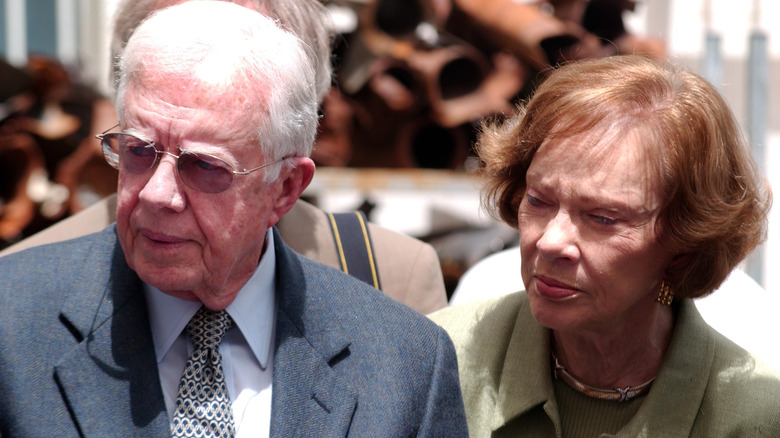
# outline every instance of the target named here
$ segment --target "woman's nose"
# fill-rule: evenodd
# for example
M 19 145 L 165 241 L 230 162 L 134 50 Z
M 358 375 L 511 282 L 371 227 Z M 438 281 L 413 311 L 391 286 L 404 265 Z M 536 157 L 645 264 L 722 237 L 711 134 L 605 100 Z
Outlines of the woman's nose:
M 577 240 L 577 229 L 569 214 L 559 211 L 547 224 L 537 242 L 537 247 L 543 257 L 551 261 L 563 258 L 565 259 L 576 260 L 579 255 Z

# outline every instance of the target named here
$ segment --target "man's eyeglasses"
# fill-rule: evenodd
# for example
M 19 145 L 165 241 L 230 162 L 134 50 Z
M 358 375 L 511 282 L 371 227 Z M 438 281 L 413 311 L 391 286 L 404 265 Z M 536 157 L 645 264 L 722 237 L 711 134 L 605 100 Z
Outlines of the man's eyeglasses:
M 210 154 L 200 152 L 180 151 L 179 155 L 157 149 L 154 143 L 126 133 L 107 133 L 120 125 L 115 126 L 95 136 L 101 141 L 103 156 L 111 166 L 118 170 L 134 174 L 144 173 L 156 165 L 163 154 L 173 156 L 176 160 L 176 167 L 177 175 L 186 186 L 201 192 L 213 194 L 222 192 L 228 189 L 232 183 L 234 175 L 245 175 L 283 161 L 291 157 L 287 157 L 252 169 L 237 171 L 226 161 Z

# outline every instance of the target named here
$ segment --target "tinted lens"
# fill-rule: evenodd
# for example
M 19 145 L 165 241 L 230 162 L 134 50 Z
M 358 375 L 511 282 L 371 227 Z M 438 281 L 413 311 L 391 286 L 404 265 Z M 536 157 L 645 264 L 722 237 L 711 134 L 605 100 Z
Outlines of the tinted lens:
M 234 175 L 231 168 L 227 162 L 211 155 L 184 151 L 178 158 L 178 171 L 180 177 L 185 184 L 194 189 L 206 193 L 218 193 L 227 189 L 232 182 Z
M 109 164 L 118 169 L 131 173 L 141 173 L 151 168 L 154 164 L 157 157 L 157 152 L 152 144 L 129 134 L 115 133 L 104 135 L 102 142 L 103 152 L 105 157 Z
M 157 152 L 153 146 L 149 144 L 144 145 L 128 146 L 120 149 L 120 165 L 122 169 L 130 173 L 142 173 L 151 168 L 154 164 L 157 158 Z
M 117 146 L 118 142 L 116 138 L 117 134 L 105 134 L 101 139 L 102 150 L 104 157 L 108 163 L 115 169 L 119 169 L 119 150 Z

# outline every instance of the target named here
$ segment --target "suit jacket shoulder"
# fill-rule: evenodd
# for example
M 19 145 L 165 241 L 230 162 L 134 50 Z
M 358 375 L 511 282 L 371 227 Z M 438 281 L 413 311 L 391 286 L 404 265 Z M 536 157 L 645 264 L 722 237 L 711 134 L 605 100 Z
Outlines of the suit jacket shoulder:
M 4 310 L 0 323 L 0 363 L 6 371 L 0 379 L 0 435 L 17 437 L 34 436 L 162 436 L 170 432 L 161 392 L 145 304 L 138 277 L 126 266 L 113 226 L 101 232 L 70 241 L 37 247 L 0 259 L 0 305 Z
M 382 289 L 385 294 L 409 306 L 422 314 L 427 314 L 447 306 L 447 297 L 439 258 L 434 248 L 430 244 L 369 222 L 369 228 L 374 246 L 377 261 L 379 276 L 382 282 Z
M 335 269 L 311 261 L 280 245 L 277 250 L 279 304 L 277 316 L 272 423 L 272 436 L 383 436 L 466 436 L 466 427 L 458 381 L 454 349 L 446 333 L 422 316 L 363 283 Z
M 37 246 L 72 239 L 102 230 L 115 221 L 116 201 L 116 195 L 110 195 L 76 214 L 62 220 L 41 231 L 14 244 L 0 251 L 0 256 L 3 256 Z

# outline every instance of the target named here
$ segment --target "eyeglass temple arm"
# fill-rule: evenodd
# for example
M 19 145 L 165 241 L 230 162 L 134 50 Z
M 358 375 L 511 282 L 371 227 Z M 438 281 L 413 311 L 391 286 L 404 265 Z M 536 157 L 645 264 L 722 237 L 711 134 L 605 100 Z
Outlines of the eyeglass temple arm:
M 119 127 L 120 124 L 118 123 L 113 126 L 100 133 L 95 135 L 96 138 L 102 140 L 105 135 L 110 131 L 118 127 Z

